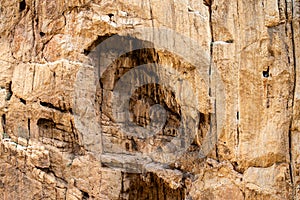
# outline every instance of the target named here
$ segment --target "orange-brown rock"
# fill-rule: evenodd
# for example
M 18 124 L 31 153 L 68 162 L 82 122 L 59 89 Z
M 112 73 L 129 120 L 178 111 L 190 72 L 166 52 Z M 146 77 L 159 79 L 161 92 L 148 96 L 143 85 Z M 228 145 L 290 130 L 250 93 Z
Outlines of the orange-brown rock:
M 300 199 L 300 9 L 300 0 L 258 0 L 254 1 L 196 0 L 159 1 L 119 0 L 113 1 L 101 0 L 1 0 L 0 5 L 0 164 L 0 199 L 6 200 L 25 199 L 63 199 L 72 200 L 95 199 L 164 199 L 238 199 Z

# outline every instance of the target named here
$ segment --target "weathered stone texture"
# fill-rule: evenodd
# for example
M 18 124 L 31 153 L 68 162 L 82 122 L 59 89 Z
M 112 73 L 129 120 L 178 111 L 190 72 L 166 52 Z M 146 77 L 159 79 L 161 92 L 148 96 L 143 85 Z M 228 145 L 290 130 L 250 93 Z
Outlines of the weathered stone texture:
M 257 0 L 253 1 L 237 0 L 180 0 L 176 1 L 104 0 L 0 0 L 0 7 L 0 156 L 0 199 L 65 199 L 70 200 L 93 199 L 253 199 L 300 199 L 300 4 L 300 0 Z M 114 90 L 119 80 L 136 67 L 148 63 L 155 63 L 173 70 L 161 73 L 164 82 L 170 79 L 187 80 L 191 89 L 182 91 L 178 81 L 173 84 L 174 90 L 154 84 L 143 86 L 133 92 L 129 107 L 133 121 L 141 127 L 148 126 L 155 115 L 149 108 L 155 104 L 161 104 L 167 111 L 169 118 L 155 137 L 146 138 L 126 135 L 119 127 L 123 124 L 114 119 Z M 143 37 L 141 29 L 146 28 L 167 28 L 189 39 L 189 43 L 180 43 L 174 35 L 149 41 Z M 183 141 L 177 138 L 181 119 L 189 119 L 184 128 L 191 128 L 194 134 L 185 152 L 179 155 L 172 152 Z M 112 36 L 118 39 L 111 50 L 97 49 L 97 45 Z M 114 60 L 109 60 L 119 54 L 128 43 L 143 46 Z M 200 77 L 195 66 L 189 62 L 193 58 L 202 59 Z M 138 79 L 151 82 L 156 78 L 146 71 Z M 186 53 L 186 57 L 161 47 L 165 45 Z M 184 101 L 178 100 L 175 92 L 191 97 Z M 197 101 L 193 109 L 197 109 L 197 114 L 185 108 Z M 211 132 L 217 134 L 217 142 L 208 137 Z M 148 154 L 160 148 L 166 153 Z M 194 129 L 190 127 L 194 119 L 199 125 Z M 136 31 L 129 39 L 126 34 Z M 211 141 L 212 146 L 205 140 L 207 136 Z M 133 86 L 124 84 L 124 90 Z M 197 46 L 202 50 L 194 53 Z M 199 154 L 200 149 L 204 152 L 204 156 Z M 128 78 L 129 83 L 137 83 Z M 224 90 L 221 95 L 218 90 Z

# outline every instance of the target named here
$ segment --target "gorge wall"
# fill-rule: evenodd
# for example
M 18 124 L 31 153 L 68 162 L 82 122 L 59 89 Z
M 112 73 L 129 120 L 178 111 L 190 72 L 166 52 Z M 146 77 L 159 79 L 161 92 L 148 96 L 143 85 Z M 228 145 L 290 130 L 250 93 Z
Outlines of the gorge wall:
M 161 200 L 180 199 L 300 199 L 300 0 L 164 0 L 127 0 L 0 0 L 0 130 L 1 134 L 0 153 L 0 199 L 65 199 L 70 200 L 93 199 L 156 199 Z

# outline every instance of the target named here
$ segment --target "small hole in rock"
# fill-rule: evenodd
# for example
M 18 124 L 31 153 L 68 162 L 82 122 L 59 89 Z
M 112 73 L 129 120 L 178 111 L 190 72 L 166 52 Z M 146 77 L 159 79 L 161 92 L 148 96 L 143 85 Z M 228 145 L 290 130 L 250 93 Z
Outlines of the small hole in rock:
M 82 191 L 83 196 L 82 199 L 85 200 L 89 199 L 89 194 L 86 192 Z
M 114 15 L 115 14 L 109 13 L 108 15 L 110 18 L 111 19 Z
M 268 78 L 269 76 L 269 66 L 266 71 L 263 71 L 263 77 Z
M 238 163 L 237 162 L 233 162 L 232 164 L 235 171 L 238 171 Z
M 125 146 L 126 146 L 126 150 L 129 150 L 130 148 L 130 147 L 129 143 L 126 143 Z
M 88 55 L 91 51 L 84 49 L 84 55 Z
M 24 104 L 25 106 L 26 104 L 26 100 L 25 100 L 21 98 L 20 97 L 20 102 Z
M 40 36 L 42 37 L 46 35 L 45 34 L 44 32 L 40 32 Z
M 225 42 L 227 43 L 233 43 L 235 41 L 232 39 L 230 39 Z
M 24 9 L 25 11 L 26 5 L 26 4 L 25 0 L 24 0 L 20 2 L 19 5 L 19 10 L 21 13 Z

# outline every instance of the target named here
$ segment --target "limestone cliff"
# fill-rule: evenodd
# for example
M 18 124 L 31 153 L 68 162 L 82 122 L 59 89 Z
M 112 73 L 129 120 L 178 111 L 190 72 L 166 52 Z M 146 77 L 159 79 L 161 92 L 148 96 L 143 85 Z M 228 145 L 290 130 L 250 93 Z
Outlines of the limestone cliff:
M 175 199 L 300 199 L 300 0 L 294 0 L 172 0 L 159 1 L 155 0 L 0 0 L 0 139 L 0 199 L 6 200 L 25 199 L 65 199 L 70 200 L 93 199 L 156 199 L 160 200 Z

